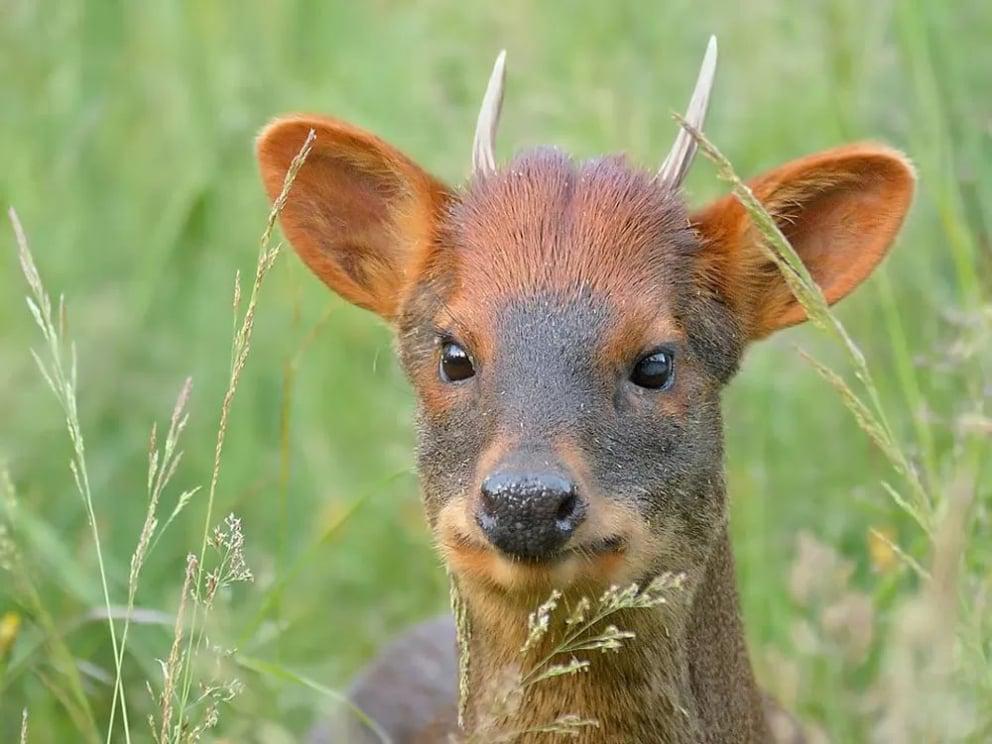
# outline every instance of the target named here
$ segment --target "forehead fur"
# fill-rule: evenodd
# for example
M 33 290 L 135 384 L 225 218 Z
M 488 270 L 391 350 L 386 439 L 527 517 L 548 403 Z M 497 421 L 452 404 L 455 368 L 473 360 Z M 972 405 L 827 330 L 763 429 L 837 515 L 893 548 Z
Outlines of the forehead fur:
M 475 179 L 451 209 L 445 231 L 446 241 L 455 253 L 459 285 L 472 287 L 474 297 L 510 297 L 547 292 L 576 292 L 626 296 L 677 292 L 680 277 L 688 277 L 692 254 L 698 249 L 683 205 L 677 194 L 656 184 L 651 175 L 630 167 L 621 155 L 576 163 L 558 149 L 540 148 L 524 152 L 497 173 Z

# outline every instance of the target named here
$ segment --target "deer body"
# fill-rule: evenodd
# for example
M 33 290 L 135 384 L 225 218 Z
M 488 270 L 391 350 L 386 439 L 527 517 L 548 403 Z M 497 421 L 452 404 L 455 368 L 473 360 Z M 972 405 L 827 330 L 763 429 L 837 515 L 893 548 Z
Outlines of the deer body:
M 671 742 L 732 742 L 769 741 L 760 695 L 753 679 L 738 616 L 729 545 L 723 534 L 702 577 L 695 583 L 695 596 L 684 605 L 647 610 L 635 610 L 614 619 L 617 625 L 636 634 L 617 654 L 589 653 L 590 671 L 558 678 L 551 684 L 535 686 L 513 719 L 500 727 L 524 732 L 547 724 L 569 711 L 597 721 L 599 727 L 587 729 L 577 740 L 583 742 Z M 472 686 L 480 691 L 467 718 L 478 723 L 484 714 L 509 666 L 534 664 L 533 656 L 520 659 L 519 650 L 526 632 L 526 617 L 518 616 L 508 621 L 473 623 Z M 505 628 L 524 628 L 508 637 Z M 542 741 L 540 735 L 519 741 Z
M 582 729 L 581 742 L 762 742 L 772 740 L 769 709 L 753 678 L 740 619 L 724 484 L 720 392 L 735 372 L 747 343 L 805 319 L 802 309 L 762 249 L 741 205 L 729 196 L 690 213 L 677 190 L 694 148 L 681 136 L 658 174 L 646 173 L 615 156 L 577 164 L 556 149 L 532 149 L 497 169 L 489 140 L 501 102 L 502 56 L 484 104 L 475 149 L 476 174 L 460 191 L 446 187 L 384 141 L 343 122 L 316 117 L 292 117 L 272 123 L 259 138 L 258 153 L 267 192 L 277 195 L 291 160 L 312 128 L 317 138 L 280 218 L 287 237 L 310 268 L 339 295 L 384 317 L 396 330 L 400 360 L 418 395 L 418 467 L 428 522 L 465 606 L 469 623 L 468 696 L 464 735 L 477 741 L 545 741 L 548 735 L 534 732 L 567 713 L 598 721 L 598 729 Z M 832 303 L 852 291 L 883 257 L 909 205 L 914 177 L 904 158 L 885 147 L 858 144 L 795 160 L 750 182 Z M 517 706 L 492 714 L 506 678 L 548 650 L 543 646 L 523 653 L 528 614 L 555 589 L 572 603 L 617 584 L 645 586 L 660 574 L 684 574 L 684 588 L 659 607 L 629 611 L 609 621 L 637 634 L 618 654 L 591 653 L 589 670 L 526 688 Z M 432 662 L 408 646 L 377 663 L 357 687 L 354 700 L 383 724 L 395 742 L 442 741 L 455 729 L 454 655 Z M 433 626 L 411 639 L 421 647 L 448 643 L 446 626 Z M 700 119 L 709 92 L 697 90 L 689 109 Z M 711 81 L 714 48 L 700 77 Z
M 637 640 L 617 655 L 592 654 L 589 673 L 559 678 L 552 687 L 538 688 L 507 729 L 524 730 L 553 721 L 570 707 L 601 724 L 577 741 L 598 742 L 700 742 L 779 741 L 785 744 L 801 744 L 799 728 L 775 703 L 762 696 L 753 679 L 739 617 L 729 541 L 724 535 L 692 603 L 691 612 L 680 621 L 661 611 L 636 611 L 616 621 L 636 633 Z M 457 731 L 455 627 L 451 618 L 426 622 L 383 651 L 378 660 L 362 675 L 351 692 L 355 704 L 385 727 L 394 742 L 436 742 Z M 507 619 L 504 607 L 496 623 L 475 625 L 471 650 L 471 687 L 479 692 L 471 701 L 481 709 L 468 711 L 470 721 L 484 715 L 509 667 L 532 664 L 544 648 L 520 658 L 527 623 L 526 612 Z M 315 737 L 314 743 L 378 741 L 366 727 L 352 718 Z

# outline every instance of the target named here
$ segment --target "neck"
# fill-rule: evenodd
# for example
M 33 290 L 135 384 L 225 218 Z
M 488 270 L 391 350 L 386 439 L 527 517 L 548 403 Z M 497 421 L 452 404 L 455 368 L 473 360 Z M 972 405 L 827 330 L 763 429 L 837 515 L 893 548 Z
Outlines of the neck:
M 567 714 L 598 721 L 598 728 L 586 728 L 576 741 L 614 743 L 634 741 L 653 741 L 675 743 L 704 741 L 737 742 L 765 741 L 765 732 L 760 699 L 752 674 L 741 627 L 730 542 L 724 530 L 716 541 L 707 565 L 681 590 L 676 590 L 657 608 L 624 610 L 606 619 L 591 635 L 611 624 L 636 634 L 617 653 L 594 651 L 555 656 L 549 664 L 564 664 L 575 658 L 591 662 L 587 670 L 548 679 L 519 688 L 520 674 L 525 676 L 553 652 L 565 628 L 552 626 L 540 645 L 523 655 L 520 650 L 526 640 L 528 608 L 508 608 L 506 600 L 476 591 L 463 592 L 472 631 L 468 642 L 470 691 L 466 721 L 467 730 L 487 741 L 512 732 L 525 732 L 544 727 Z M 526 734 L 514 741 L 532 741 Z

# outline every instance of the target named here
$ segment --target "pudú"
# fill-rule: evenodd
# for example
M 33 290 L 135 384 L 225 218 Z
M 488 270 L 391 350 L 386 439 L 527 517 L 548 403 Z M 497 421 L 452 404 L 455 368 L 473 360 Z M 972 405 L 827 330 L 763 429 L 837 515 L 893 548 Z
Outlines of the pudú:
M 732 195 L 690 210 L 679 191 L 697 146 L 684 127 L 659 170 L 645 171 L 617 155 L 576 162 L 557 148 L 536 147 L 498 164 L 492 148 L 502 103 L 504 55 L 500 54 L 483 102 L 475 134 L 472 176 L 461 188 L 449 187 L 385 141 L 351 124 L 330 118 L 296 115 L 275 120 L 259 136 L 257 152 L 265 187 L 272 198 L 311 129 L 317 137 L 280 217 L 283 230 L 304 263 L 339 296 L 380 316 L 394 328 L 399 355 L 417 398 L 418 466 L 427 520 L 465 608 L 467 691 L 463 729 L 458 730 L 455 630 L 451 620 L 426 623 L 393 645 L 359 679 L 352 698 L 396 742 L 445 742 L 452 733 L 485 741 L 547 725 L 567 712 L 598 721 L 598 728 L 580 729 L 579 742 L 765 742 L 782 715 L 754 680 L 742 628 L 728 525 L 720 397 L 750 343 L 805 319 L 804 311 L 765 252 L 741 204 Z M 844 297 L 866 278 L 887 252 L 910 204 L 915 178 L 905 156 L 882 145 L 856 143 L 793 160 L 748 183 L 778 223 L 831 303 Z M 684 575 L 684 586 L 659 607 L 625 612 L 609 621 L 637 635 L 617 654 L 596 654 L 588 670 L 529 687 L 519 704 L 496 721 L 489 712 L 508 670 L 525 668 L 549 649 L 537 647 L 522 655 L 529 613 L 556 588 L 569 603 L 613 585 L 646 584 L 666 571 Z M 717 63 L 711 39 L 685 118 L 701 130 Z M 548 741 L 546 733 L 515 736 L 516 741 Z

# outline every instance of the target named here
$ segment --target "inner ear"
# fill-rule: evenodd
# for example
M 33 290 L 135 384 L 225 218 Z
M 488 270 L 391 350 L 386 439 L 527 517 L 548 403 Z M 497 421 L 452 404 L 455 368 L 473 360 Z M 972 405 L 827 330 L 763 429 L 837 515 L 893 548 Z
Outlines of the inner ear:
M 432 243 L 434 229 L 448 196 L 447 188 L 394 147 L 371 134 L 346 123 L 320 117 L 293 117 L 276 121 L 261 133 L 256 148 L 263 180 L 271 199 L 279 194 L 285 174 L 311 129 L 317 135 L 311 153 L 300 169 L 279 220 L 285 234 L 306 265 L 335 292 L 355 304 L 392 320 L 420 252 Z
M 871 273 L 887 252 L 911 202 L 914 180 L 912 169 L 902 155 L 887 148 L 871 145 L 855 145 L 823 152 L 786 164 L 748 183 L 755 195 L 771 214 L 831 304 L 846 296 Z M 805 312 L 794 297 L 774 264 L 767 257 L 742 205 L 729 195 L 696 214 L 693 219 L 704 241 L 703 260 L 705 273 L 739 314 L 752 340 L 805 320 Z

